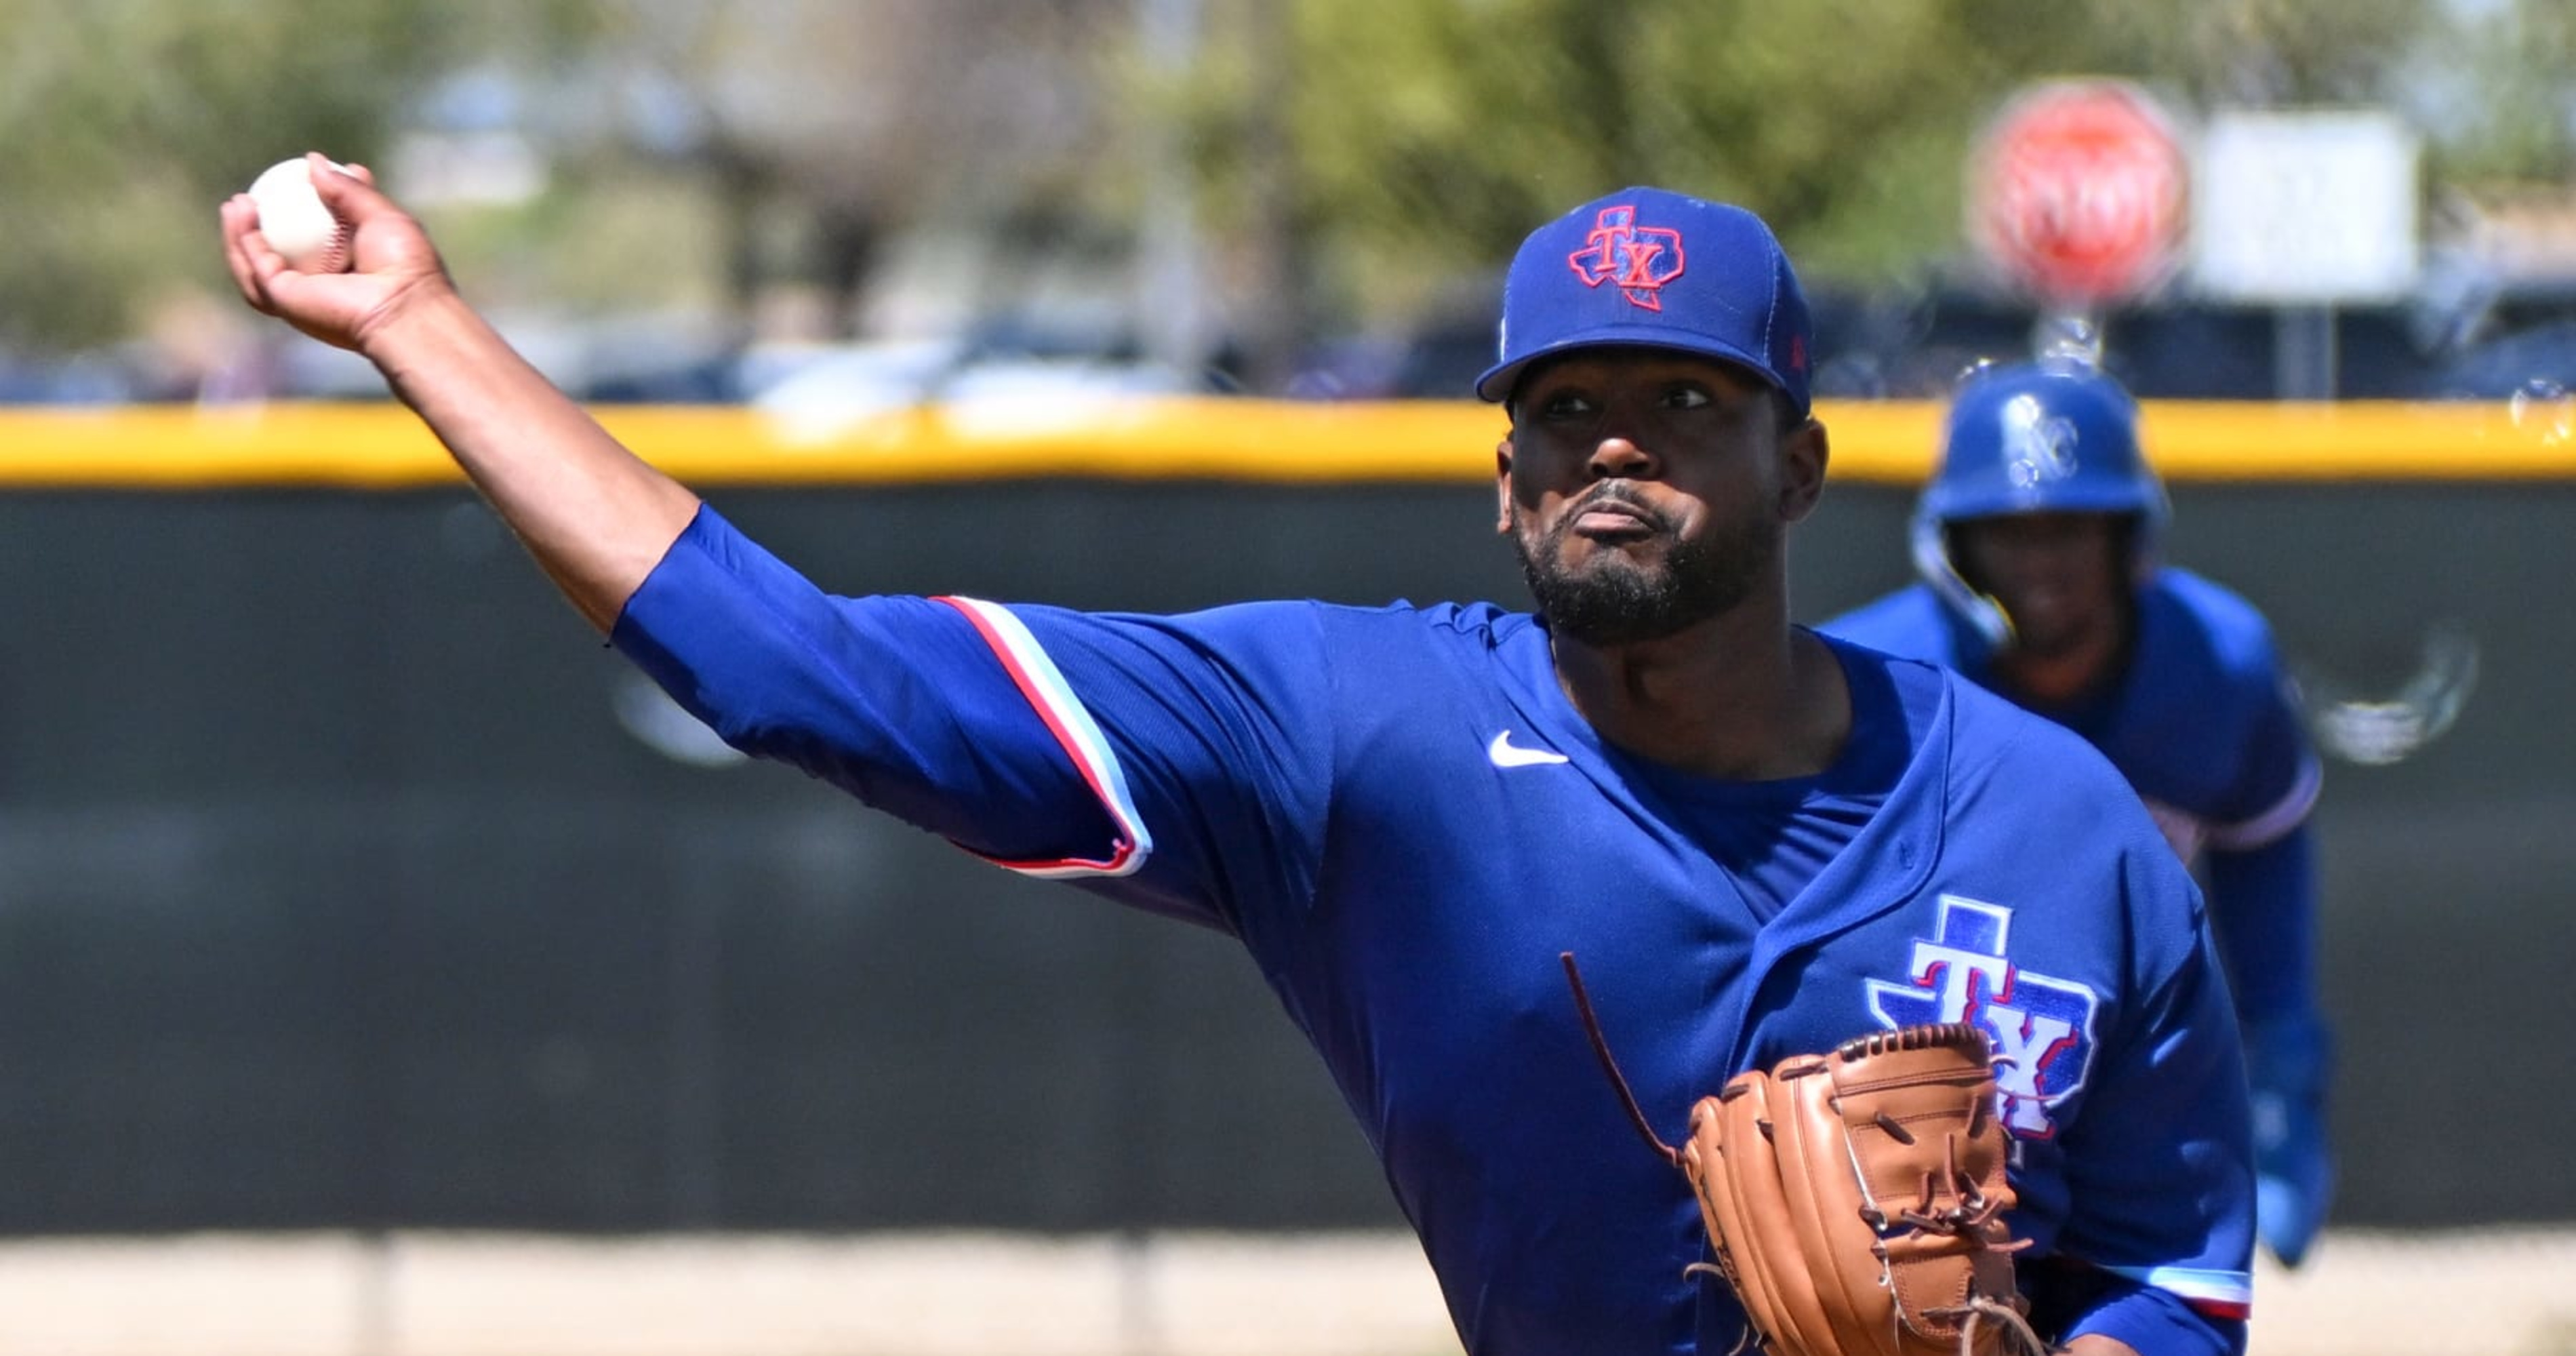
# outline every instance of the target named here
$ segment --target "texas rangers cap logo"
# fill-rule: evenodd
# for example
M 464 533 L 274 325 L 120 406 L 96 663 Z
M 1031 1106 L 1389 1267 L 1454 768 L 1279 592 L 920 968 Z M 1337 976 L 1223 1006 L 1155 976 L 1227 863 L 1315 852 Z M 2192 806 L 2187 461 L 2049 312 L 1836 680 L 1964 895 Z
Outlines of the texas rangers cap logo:
M 1616 205 L 1601 209 L 1582 249 L 1569 255 L 1570 268 L 1589 286 L 1597 288 L 1606 282 L 1615 284 L 1632 304 L 1650 311 L 1661 311 L 1659 289 L 1684 273 L 1685 257 L 1680 233 L 1675 229 L 1637 226 L 1634 205 Z

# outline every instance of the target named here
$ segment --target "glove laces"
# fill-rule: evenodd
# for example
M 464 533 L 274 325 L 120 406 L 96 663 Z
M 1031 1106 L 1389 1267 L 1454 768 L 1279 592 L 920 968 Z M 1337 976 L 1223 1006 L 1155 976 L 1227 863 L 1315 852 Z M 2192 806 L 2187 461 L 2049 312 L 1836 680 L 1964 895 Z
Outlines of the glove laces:
M 1958 1356 L 1977 1356 L 1976 1343 L 1981 1332 L 1989 1326 L 2002 1329 L 2000 1356 L 2022 1353 L 2026 1356 L 2054 1356 L 2064 1350 L 2045 1343 L 2021 1313 L 2009 1305 L 1981 1295 L 1971 1296 L 1964 1305 L 1925 1311 L 1933 1315 L 1962 1318 L 1959 1334 Z

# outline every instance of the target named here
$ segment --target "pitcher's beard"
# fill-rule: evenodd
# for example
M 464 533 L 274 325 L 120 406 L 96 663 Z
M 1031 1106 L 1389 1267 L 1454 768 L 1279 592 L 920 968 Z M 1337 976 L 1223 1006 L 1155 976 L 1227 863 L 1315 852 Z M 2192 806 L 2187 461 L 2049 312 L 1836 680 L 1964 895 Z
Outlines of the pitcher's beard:
M 1733 609 L 1750 595 L 1772 557 L 1781 531 L 1778 523 L 1764 516 L 1748 519 L 1737 532 L 1675 542 L 1658 564 L 1606 558 L 1581 571 L 1566 565 L 1562 549 L 1568 526 L 1579 514 L 1567 513 L 1534 549 L 1526 530 L 1515 531 L 1511 538 L 1539 613 L 1555 634 L 1601 649 L 1663 639 Z

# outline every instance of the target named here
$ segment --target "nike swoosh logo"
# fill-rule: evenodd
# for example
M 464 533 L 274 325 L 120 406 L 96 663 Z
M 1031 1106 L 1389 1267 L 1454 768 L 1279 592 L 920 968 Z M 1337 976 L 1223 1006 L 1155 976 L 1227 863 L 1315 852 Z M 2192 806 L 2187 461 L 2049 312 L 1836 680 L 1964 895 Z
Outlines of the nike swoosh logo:
M 1497 768 L 1508 768 L 1567 763 L 1569 757 L 1553 751 L 1515 746 L 1510 742 L 1511 732 L 1507 730 L 1495 736 L 1488 748 L 1488 758 Z

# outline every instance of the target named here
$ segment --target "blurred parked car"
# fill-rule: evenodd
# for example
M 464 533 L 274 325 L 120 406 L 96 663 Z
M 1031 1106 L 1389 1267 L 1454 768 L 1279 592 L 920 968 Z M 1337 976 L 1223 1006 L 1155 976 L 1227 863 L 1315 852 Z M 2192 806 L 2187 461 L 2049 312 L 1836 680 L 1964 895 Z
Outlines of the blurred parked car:
M 2532 399 L 2563 400 L 2576 386 L 2576 316 L 2499 335 L 2465 348 L 2423 375 L 2416 395 L 2425 399 Z
M 1183 371 L 1141 358 L 1124 344 L 995 322 L 967 334 L 921 339 L 757 346 L 741 354 L 735 366 L 737 391 L 743 403 L 774 418 L 790 437 L 828 437 L 856 422 L 896 409 L 930 403 L 971 408 L 984 417 L 1007 416 L 1014 409 L 1039 418 L 1075 403 L 1131 396 L 1206 393 L 1223 388 L 1215 374 Z
M 2026 300 L 1965 285 L 1940 285 L 1874 292 L 1819 284 L 1808 291 L 1815 324 L 1815 392 L 1826 399 L 1940 399 L 1974 364 L 2025 358 L 2033 353 L 2043 317 Z M 2257 401 L 2281 396 L 2277 315 L 2269 309 L 2169 300 L 2109 310 L 2098 318 L 2105 365 L 2141 397 Z M 1492 361 L 1494 317 L 1463 310 L 1450 312 L 1406 334 L 1344 340 L 1320 350 L 1309 393 L 1326 398 L 1468 398 L 1474 376 Z M 2336 394 L 2344 398 L 2408 398 L 2424 389 L 2425 375 L 2441 363 L 2440 328 L 2409 303 L 2335 310 Z

